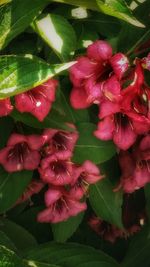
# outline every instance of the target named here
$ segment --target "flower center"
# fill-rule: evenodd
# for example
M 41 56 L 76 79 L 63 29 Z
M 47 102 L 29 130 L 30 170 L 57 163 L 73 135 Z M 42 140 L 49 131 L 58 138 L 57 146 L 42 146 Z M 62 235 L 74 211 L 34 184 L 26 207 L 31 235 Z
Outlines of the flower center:
M 17 159 L 21 164 L 24 160 L 24 157 L 31 152 L 30 151 L 28 144 L 25 142 L 17 144 L 11 149 L 10 150 L 7 157 L 9 161 L 10 160 Z

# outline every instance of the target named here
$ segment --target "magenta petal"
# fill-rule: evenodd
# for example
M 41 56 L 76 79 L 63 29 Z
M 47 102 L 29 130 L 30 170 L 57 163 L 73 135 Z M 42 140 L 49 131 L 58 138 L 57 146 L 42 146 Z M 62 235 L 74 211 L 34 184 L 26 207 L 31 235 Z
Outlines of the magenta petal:
M 139 146 L 140 150 L 144 151 L 145 150 L 150 150 L 150 135 L 146 136 L 145 136 L 140 143 L 140 148 Z
M 103 93 L 107 99 L 108 98 L 110 101 L 119 100 L 121 99 L 121 87 L 119 82 L 116 76 L 114 75 L 112 76 L 104 82 L 103 87 Z
M 99 118 L 101 119 L 107 116 L 114 115 L 112 114 L 116 113 L 120 112 L 121 106 L 120 108 L 120 104 L 116 102 L 112 102 L 107 100 L 102 100 L 104 101 L 101 101 L 100 105 Z
M 99 40 L 93 43 L 94 44 L 89 45 L 87 49 L 87 53 L 88 57 L 95 60 L 95 61 L 108 60 L 112 55 L 112 47 L 105 41 Z
M 70 99 L 71 104 L 73 108 L 78 109 L 83 109 L 87 108 L 92 104 L 88 102 L 88 96 L 84 88 L 82 87 L 74 87 L 71 92 Z
M 11 106 L 10 98 L 5 99 L 1 100 L 0 101 L 0 117 L 7 116 L 8 115 L 12 112 L 13 108 L 12 104 Z
M 131 145 L 133 145 L 136 140 L 137 136 L 137 135 L 134 131 L 130 122 L 131 121 L 127 122 L 126 121 L 126 125 L 122 125 L 118 126 L 114 132 L 113 140 L 116 145 L 121 149 L 123 150 L 127 150 Z
M 19 134 L 15 133 L 13 133 L 9 138 L 8 143 L 7 141 L 7 146 L 13 146 L 19 143 L 27 142 L 27 137 L 24 135 Z
M 150 173 L 148 169 L 147 170 L 147 166 L 142 167 L 144 168 L 139 167 L 139 168 L 137 167 L 134 173 L 134 178 L 136 181 L 138 189 L 139 188 L 144 187 L 149 181 L 150 183 Z
M 60 199 L 63 194 L 62 193 L 61 189 L 58 187 L 54 188 L 56 187 L 51 187 L 46 191 L 45 196 L 45 203 L 47 207 L 48 207 L 54 203 L 59 199 Z
M 84 179 L 90 184 L 91 184 L 95 183 L 101 179 L 102 179 L 102 176 L 100 174 L 100 169 L 92 162 L 88 160 L 86 160 L 83 164 L 82 166 L 84 171 L 86 174 Z
M 45 139 L 43 135 L 39 136 L 41 135 L 28 135 L 27 138 L 27 142 L 31 149 L 34 150 L 38 150 L 44 145 L 45 141 Z
M 40 161 L 41 157 L 38 151 L 31 151 L 30 153 L 26 155 L 24 159 L 24 163 L 23 165 L 24 169 L 29 170 L 34 170 L 38 168 Z
M 128 177 L 126 178 L 122 178 L 121 181 L 122 188 L 125 193 L 132 193 L 136 190 L 138 189 L 137 186 L 136 180 L 132 177 Z
M 78 201 L 75 200 L 71 200 L 70 198 L 68 205 L 69 203 L 69 215 L 71 216 L 75 216 L 79 213 L 86 210 L 87 208 L 87 206 L 85 202 L 82 202 L 82 203 Z
M 115 127 L 114 123 L 114 119 L 113 116 L 110 116 L 106 117 L 101 121 L 98 124 L 98 128 L 94 133 L 95 136 L 100 139 L 105 140 L 111 140 L 113 138 L 113 134 Z
M 52 218 L 52 208 L 50 207 L 51 208 L 46 208 L 46 209 L 38 213 L 37 220 L 37 221 L 41 223 L 46 223 L 44 222 L 50 223 Z
M 95 82 L 96 78 L 94 79 L 95 78 L 91 79 L 93 78 L 89 79 L 88 79 L 85 84 L 85 90 L 86 92 L 88 97 L 87 100 L 88 103 L 93 103 L 97 104 L 99 103 L 102 96 L 102 84 L 104 83 L 97 83 Z
M 73 65 L 70 69 L 70 78 L 72 82 L 75 87 L 80 87 L 83 81 L 91 76 L 92 76 L 95 71 L 97 67 L 97 64 L 93 62 L 87 57 L 79 57 L 77 63 Z
M 135 163 L 134 159 L 128 151 L 121 151 L 121 153 L 119 155 L 119 163 L 121 168 L 122 174 L 125 177 L 131 177 L 133 174 L 135 167 Z
M 129 62 L 127 57 L 123 54 L 122 53 L 118 53 L 116 54 L 112 57 L 110 59 L 110 63 L 114 71 L 114 72 L 119 79 L 121 79 L 124 74 L 127 70 L 129 66 Z
M 77 184 L 73 185 L 75 186 L 72 186 L 69 192 L 70 198 L 72 195 L 74 199 L 79 200 L 85 195 L 86 191 L 84 187 Z
M 28 112 L 32 114 L 34 116 L 40 121 L 43 121 L 44 119 L 48 114 L 51 108 L 52 103 L 55 99 L 55 94 L 57 83 L 57 81 L 53 80 L 49 80 L 49 81 L 39 86 L 38 86 L 31 90 L 25 93 L 20 94 L 16 96 L 15 97 L 15 105 L 18 110 L 23 113 L 24 112 Z

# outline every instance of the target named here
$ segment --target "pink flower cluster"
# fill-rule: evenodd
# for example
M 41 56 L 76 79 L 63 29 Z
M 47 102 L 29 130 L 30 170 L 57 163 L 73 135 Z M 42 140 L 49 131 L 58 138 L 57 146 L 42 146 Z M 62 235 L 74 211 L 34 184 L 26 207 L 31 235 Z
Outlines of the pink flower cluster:
M 102 178 L 98 167 L 90 161 L 85 161 L 82 165 L 78 165 L 72 162 L 71 159 L 76 142 L 78 138 L 78 134 L 74 126 L 72 125 L 72 132 L 54 129 L 45 129 L 42 135 L 29 135 L 27 136 L 15 133 L 12 134 L 9 139 L 6 147 L 0 150 L 0 163 L 7 172 L 14 172 L 24 170 L 33 170 L 37 169 L 40 175 L 41 181 L 33 180 L 16 204 L 23 202 L 30 198 L 33 194 L 38 193 L 46 184 L 48 187 L 44 197 L 45 201 L 46 209 L 42 211 L 38 214 L 38 222 L 50 222 L 54 223 L 66 220 L 71 216 L 74 216 L 86 209 L 86 204 L 85 199 L 88 188 L 88 185 L 96 182 Z
M 42 211 L 38 214 L 38 222 L 50 222 L 55 223 L 66 220 L 71 216 L 75 216 L 86 209 L 86 205 L 85 198 L 89 184 L 95 183 L 102 178 L 99 168 L 94 164 L 90 161 L 85 161 L 82 165 L 78 165 L 72 162 L 71 159 L 74 147 L 78 138 L 78 134 L 73 127 L 74 132 L 68 132 L 56 130 L 52 130 L 46 129 L 43 134 L 45 141 L 45 145 L 41 151 L 43 156 L 40 164 L 39 171 L 41 179 L 44 183 L 48 184 L 48 190 L 46 191 L 44 200 L 45 200 L 46 209 Z
M 130 236 L 140 231 L 142 225 L 140 225 L 140 222 L 136 224 L 134 224 L 128 228 L 126 229 L 121 229 L 116 226 L 109 223 L 95 216 L 93 216 L 89 219 L 88 223 L 91 228 L 103 239 L 112 243 L 113 243 L 119 238 L 125 238 L 125 239 Z
M 124 191 L 130 193 L 139 188 L 144 186 L 148 182 L 150 182 L 149 154 L 150 140 L 149 134 L 150 128 L 150 87 L 146 84 L 144 74 L 144 69 L 150 70 L 150 53 L 146 58 L 140 59 L 136 58 L 131 67 L 127 58 L 123 53 L 112 54 L 112 48 L 107 42 L 99 40 L 90 45 L 87 49 L 87 54 L 78 58 L 76 63 L 70 68 L 70 78 L 73 84 L 73 88 L 71 92 L 70 99 L 71 104 L 74 108 L 79 109 L 90 107 L 93 103 L 99 106 L 99 121 L 97 129 L 94 133 L 96 137 L 102 140 L 113 140 L 119 150 L 125 151 L 120 153 L 120 162 L 122 171 L 122 175 L 120 185 Z M 133 146 L 137 146 L 134 152 L 124 152 Z M 142 142 L 139 144 L 139 139 Z
M 55 100 L 55 94 L 56 88 L 58 84 L 57 80 L 56 80 L 51 79 L 46 82 L 34 88 L 33 89 L 15 96 L 15 107 L 20 113 L 26 112 L 30 113 L 34 116 L 40 121 L 43 121 L 44 119 L 48 114 L 51 108 L 52 104 Z M 0 117 L 9 115 L 12 111 L 13 107 L 11 103 L 10 98 L 6 98 L 8 99 L 0 100 Z
M 143 187 L 148 183 L 150 182 L 150 135 L 146 135 L 148 136 L 143 137 L 140 141 L 133 146 L 131 151 L 121 151 L 119 155 L 119 161 L 122 173 L 120 182 L 118 186 L 118 188 L 122 188 L 124 192 L 129 193 L 131 193 L 138 189 Z
M 122 223 L 124 228 L 119 228 L 118 226 L 114 225 L 111 224 L 104 220 L 93 215 L 89 218 L 88 223 L 89 226 L 103 239 L 112 243 L 114 243 L 118 238 L 122 238 L 126 239 L 132 235 L 135 234 L 141 230 L 141 229 L 145 224 L 147 220 L 147 216 L 145 208 L 145 202 L 141 205 L 137 205 L 136 201 L 134 196 L 130 194 L 124 194 L 122 209 Z M 141 198 L 142 200 L 142 195 Z

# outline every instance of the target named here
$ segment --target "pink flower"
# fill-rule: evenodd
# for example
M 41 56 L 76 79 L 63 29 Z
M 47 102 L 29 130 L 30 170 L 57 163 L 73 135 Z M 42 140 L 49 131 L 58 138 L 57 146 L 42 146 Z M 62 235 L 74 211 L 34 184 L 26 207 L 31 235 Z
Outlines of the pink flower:
M 40 121 L 43 121 L 44 119 L 48 114 L 51 108 L 52 104 L 55 100 L 55 94 L 56 88 L 58 84 L 57 80 L 49 79 L 51 80 L 49 80 L 41 85 L 38 86 L 29 91 L 26 92 L 15 96 L 15 103 L 16 109 L 22 113 L 24 112 L 28 112 L 32 114 L 34 116 Z
M 40 155 L 39 150 L 42 146 L 44 142 L 43 137 L 38 135 L 31 135 L 27 136 L 15 133 L 10 136 L 6 147 L 0 150 L 0 163 L 4 168 L 7 172 L 11 172 L 20 171 L 24 169 L 29 170 L 33 170 L 37 168 L 39 164 L 40 160 Z
M 95 42 L 87 48 L 87 56 L 83 56 L 77 59 L 77 63 L 73 65 L 70 69 L 70 78 L 73 84 L 73 87 L 70 98 L 71 104 L 74 108 L 79 109 L 85 108 L 89 107 L 92 103 L 98 104 L 103 96 L 103 82 L 107 81 L 110 75 L 115 75 L 116 79 L 120 80 L 126 71 L 128 67 L 128 60 L 125 55 L 119 53 L 113 56 L 112 55 L 112 48 L 107 42 L 99 40 Z
M 109 242 L 113 243 L 115 242 L 117 238 L 121 238 L 124 237 L 125 231 L 121 229 L 120 229 L 114 225 L 111 224 L 95 216 L 93 216 L 89 219 L 88 223 L 91 228 L 100 236 L 105 240 L 109 241 Z
M 146 184 L 150 182 L 150 136 L 145 136 L 141 141 L 138 146 L 134 149 L 133 149 L 132 153 L 126 152 L 121 152 L 119 156 L 120 168 L 121 166 L 122 173 L 120 183 L 118 188 L 122 187 L 124 192 L 129 193 L 131 193 L 140 188 L 145 186 Z
M 98 123 L 98 128 L 94 133 L 94 135 L 98 138 L 102 140 L 113 140 L 116 145 L 121 149 L 123 150 L 127 150 L 131 145 L 133 145 L 136 140 L 137 136 L 137 134 L 132 126 L 132 120 L 127 116 L 120 113 L 117 113 L 117 114 L 105 117 L 103 120 Z
M 82 203 L 74 199 L 73 197 L 69 196 L 66 190 L 60 187 L 50 187 L 46 193 L 45 194 L 45 203 L 47 208 L 39 213 L 37 219 L 39 222 L 52 223 L 56 223 L 67 220 L 70 217 L 75 216 L 79 213 L 85 210 L 86 210 L 87 207 L 85 202 L 82 202 Z
M 42 180 L 46 183 L 56 185 L 66 185 L 71 183 L 72 181 L 72 164 L 69 160 L 63 159 L 59 159 L 55 154 L 50 156 L 49 156 L 41 161 L 41 165 L 39 169 L 39 172 Z
M 0 117 L 6 116 L 10 114 L 12 112 L 13 108 L 12 104 L 11 106 L 10 98 L 5 98 L 7 99 L 0 100 Z
M 141 64 L 137 60 L 134 76 L 134 81 L 126 88 L 122 90 L 119 89 L 119 84 L 112 82 L 112 86 L 114 84 L 112 97 L 109 99 L 103 98 L 100 104 L 100 111 L 99 116 L 101 120 L 98 124 L 98 128 L 94 134 L 97 138 L 104 140 L 113 140 L 118 147 L 123 150 L 127 150 L 130 146 L 134 144 L 138 135 L 147 133 L 150 129 L 149 100 L 149 89 L 144 83 L 144 78 L 142 69 Z M 111 93 L 111 81 L 112 77 L 106 82 L 106 87 Z
M 54 155 L 60 159 L 65 159 L 63 160 L 70 158 L 72 155 L 73 150 L 75 145 L 78 138 L 78 132 L 73 129 L 75 131 L 71 132 L 61 130 L 53 129 L 45 129 L 43 133 L 43 134 L 45 141 L 45 145 L 42 150 L 42 153 L 44 157 L 47 156 Z
M 146 69 L 150 71 L 150 53 L 146 56 L 148 57 L 146 57 L 141 60 L 142 64 L 142 66 L 145 70 Z M 149 44 L 148 43 L 148 45 L 149 45 Z
M 69 192 L 70 196 L 75 196 L 73 197 L 80 200 L 87 191 L 90 184 L 94 184 L 95 183 L 103 178 L 104 177 L 100 175 L 100 171 L 98 167 L 93 163 L 91 161 L 87 160 L 80 166 L 73 166 L 73 178 L 72 185 Z
M 17 199 L 16 205 L 20 204 L 28 200 L 33 196 L 31 195 L 37 194 L 41 191 L 44 186 L 44 183 L 40 181 L 33 180 L 28 186 L 25 191 L 18 200 Z

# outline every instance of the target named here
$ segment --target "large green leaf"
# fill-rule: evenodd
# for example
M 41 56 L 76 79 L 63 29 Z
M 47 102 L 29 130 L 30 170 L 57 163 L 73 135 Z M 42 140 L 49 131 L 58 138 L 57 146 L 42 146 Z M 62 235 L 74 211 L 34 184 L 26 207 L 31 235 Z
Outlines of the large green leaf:
M 28 249 L 29 248 L 36 247 L 37 243 L 35 239 L 27 230 L 13 222 L 7 219 L 1 218 L 0 221 L 0 231 L 4 232 L 7 236 L 13 243 L 18 250 Z
M 10 117 L 1 117 L 0 120 L 0 130 L 1 128 L 0 133 L 0 148 L 3 148 L 6 144 L 9 137 L 14 127 L 14 122 L 12 118 Z
M 66 63 L 58 65 L 50 65 L 38 58 L 31 55 L 25 56 L 15 56 L 11 55 L 13 56 L 1 56 L 0 59 L 0 98 L 6 98 L 6 97 L 15 95 L 28 90 L 42 83 L 48 79 L 59 73 L 64 70 L 69 68 L 73 63 Z
M 140 232 L 134 237 L 133 237 L 131 241 L 128 249 L 124 260 L 122 264 L 123 267 L 134 267 L 132 266 L 141 267 L 144 263 L 144 267 L 149 267 L 150 265 L 150 259 L 149 255 L 150 247 L 150 225 L 148 225 Z
M 146 41 L 150 39 L 150 29 L 149 10 L 149 0 L 147 0 L 138 5 L 134 12 L 135 16 L 143 22 L 146 26 L 146 28 L 136 28 L 133 26 L 126 23 L 125 22 L 122 26 L 122 29 L 119 35 L 118 36 L 118 50 L 129 54 L 134 53 L 136 54 L 136 50 L 138 50 L 141 45 Z M 145 47 L 144 51 L 145 53 L 145 49 L 146 49 Z
M 90 123 L 81 123 L 77 125 L 77 128 L 79 132 L 79 138 L 78 140 L 75 148 L 73 160 L 78 163 L 81 163 L 87 159 L 92 161 L 97 164 L 105 161 L 111 158 L 116 152 L 115 147 L 112 142 L 108 141 L 109 142 L 102 141 L 96 138 L 93 134 L 94 130 L 96 130 L 96 126 L 94 124 Z
M 4 246 L 0 246 L 0 266 L 3 267 L 27 267 L 27 266 L 20 257 L 19 257 L 12 251 Z
M 69 60 L 72 55 L 73 55 L 76 45 L 76 36 L 73 28 L 69 22 L 63 17 L 58 15 L 52 14 L 47 14 L 39 16 L 35 21 L 34 20 L 33 27 L 34 29 L 42 38 L 56 53 L 63 61 L 68 60 Z
M 1 0 L 0 3 L 0 5 L 3 5 L 8 3 L 12 1 L 13 0 Z
M 9 42 L 19 34 L 24 31 L 33 20 L 42 10 L 48 3 L 48 1 L 46 0 L 36 0 L 32 1 L 28 0 L 24 1 L 20 0 L 14 0 L 6 5 L 5 5 L 0 8 L 0 49 L 4 48 Z
M 100 11 L 108 15 L 113 16 L 126 21 L 131 24 L 140 27 L 144 27 L 144 25 L 133 16 L 130 10 L 126 4 L 124 0 L 83 0 L 75 1 L 77 0 L 53 0 L 51 1 L 63 3 L 80 6 L 83 7 L 93 10 Z
M 0 245 L 3 246 L 4 246 L 12 250 L 16 251 L 17 250 L 14 244 L 10 239 L 4 232 L 0 231 Z
M 99 250 L 95 250 L 94 248 L 78 244 L 72 243 L 61 244 L 51 243 L 47 243 L 46 245 L 42 245 L 35 249 L 28 251 L 27 255 L 26 255 L 29 260 L 41 261 L 44 263 L 49 263 L 59 265 L 63 267 L 74 267 L 89 266 L 91 263 L 90 267 L 93 266 L 98 267 L 96 266 L 111 267 L 116 267 L 119 265 L 113 259 L 105 254 Z
M 84 213 L 81 213 L 77 215 L 77 216 L 69 218 L 67 221 L 61 222 L 56 224 L 52 224 L 52 230 L 53 232 L 54 240 L 58 242 L 64 242 L 69 238 L 71 237 L 74 232 L 75 232 L 82 220 L 84 215 Z
M 122 193 L 120 192 L 113 192 L 113 187 L 110 181 L 105 177 L 103 180 L 94 185 L 90 185 L 90 190 L 89 197 L 91 205 L 97 216 L 109 222 L 110 223 L 115 225 L 121 228 L 123 228 L 122 221 L 122 208 L 121 210 L 122 202 Z
M 20 196 L 22 194 L 29 183 L 32 177 L 32 172 L 30 171 L 24 171 L 12 173 L 9 173 L 5 172 L 1 167 L 0 169 L 0 213 L 7 211 L 8 209 L 12 207 Z
M 101 12 L 105 13 L 105 14 L 113 16 L 126 21 L 129 23 L 138 27 L 145 27 L 144 24 L 143 24 L 135 18 L 132 14 L 130 10 L 126 4 L 127 3 L 123 0 L 96 0 Z
M 45 263 L 47 264 L 35 261 L 26 261 L 26 262 L 28 265 L 28 267 L 62 267 L 57 265 L 51 264 Z
M 26 113 L 22 114 L 16 110 L 10 115 L 15 119 L 13 120 L 18 121 L 22 122 L 27 125 L 34 128 L 41 129 L 49 128 L 62 129 L 67 130 L 71 129 L 64 123 L 67 122 L 65 116 L 61 116 L 57 110 L 52 109 L 46 118 L 45 118 L 43 122 L 39 122 L 38 119 L 37 119 L 30 114 Z
M 95 10 L 99 11 L 98 10 L 98 6 L 96 2 L 96 0 L 91 0 L 93 1 L 89 0 L 77 0 L 79 1 L 75 0 L 51 0 L 54 2 L 64 3 L 72 5 L 79 6 L 90 9 Z

